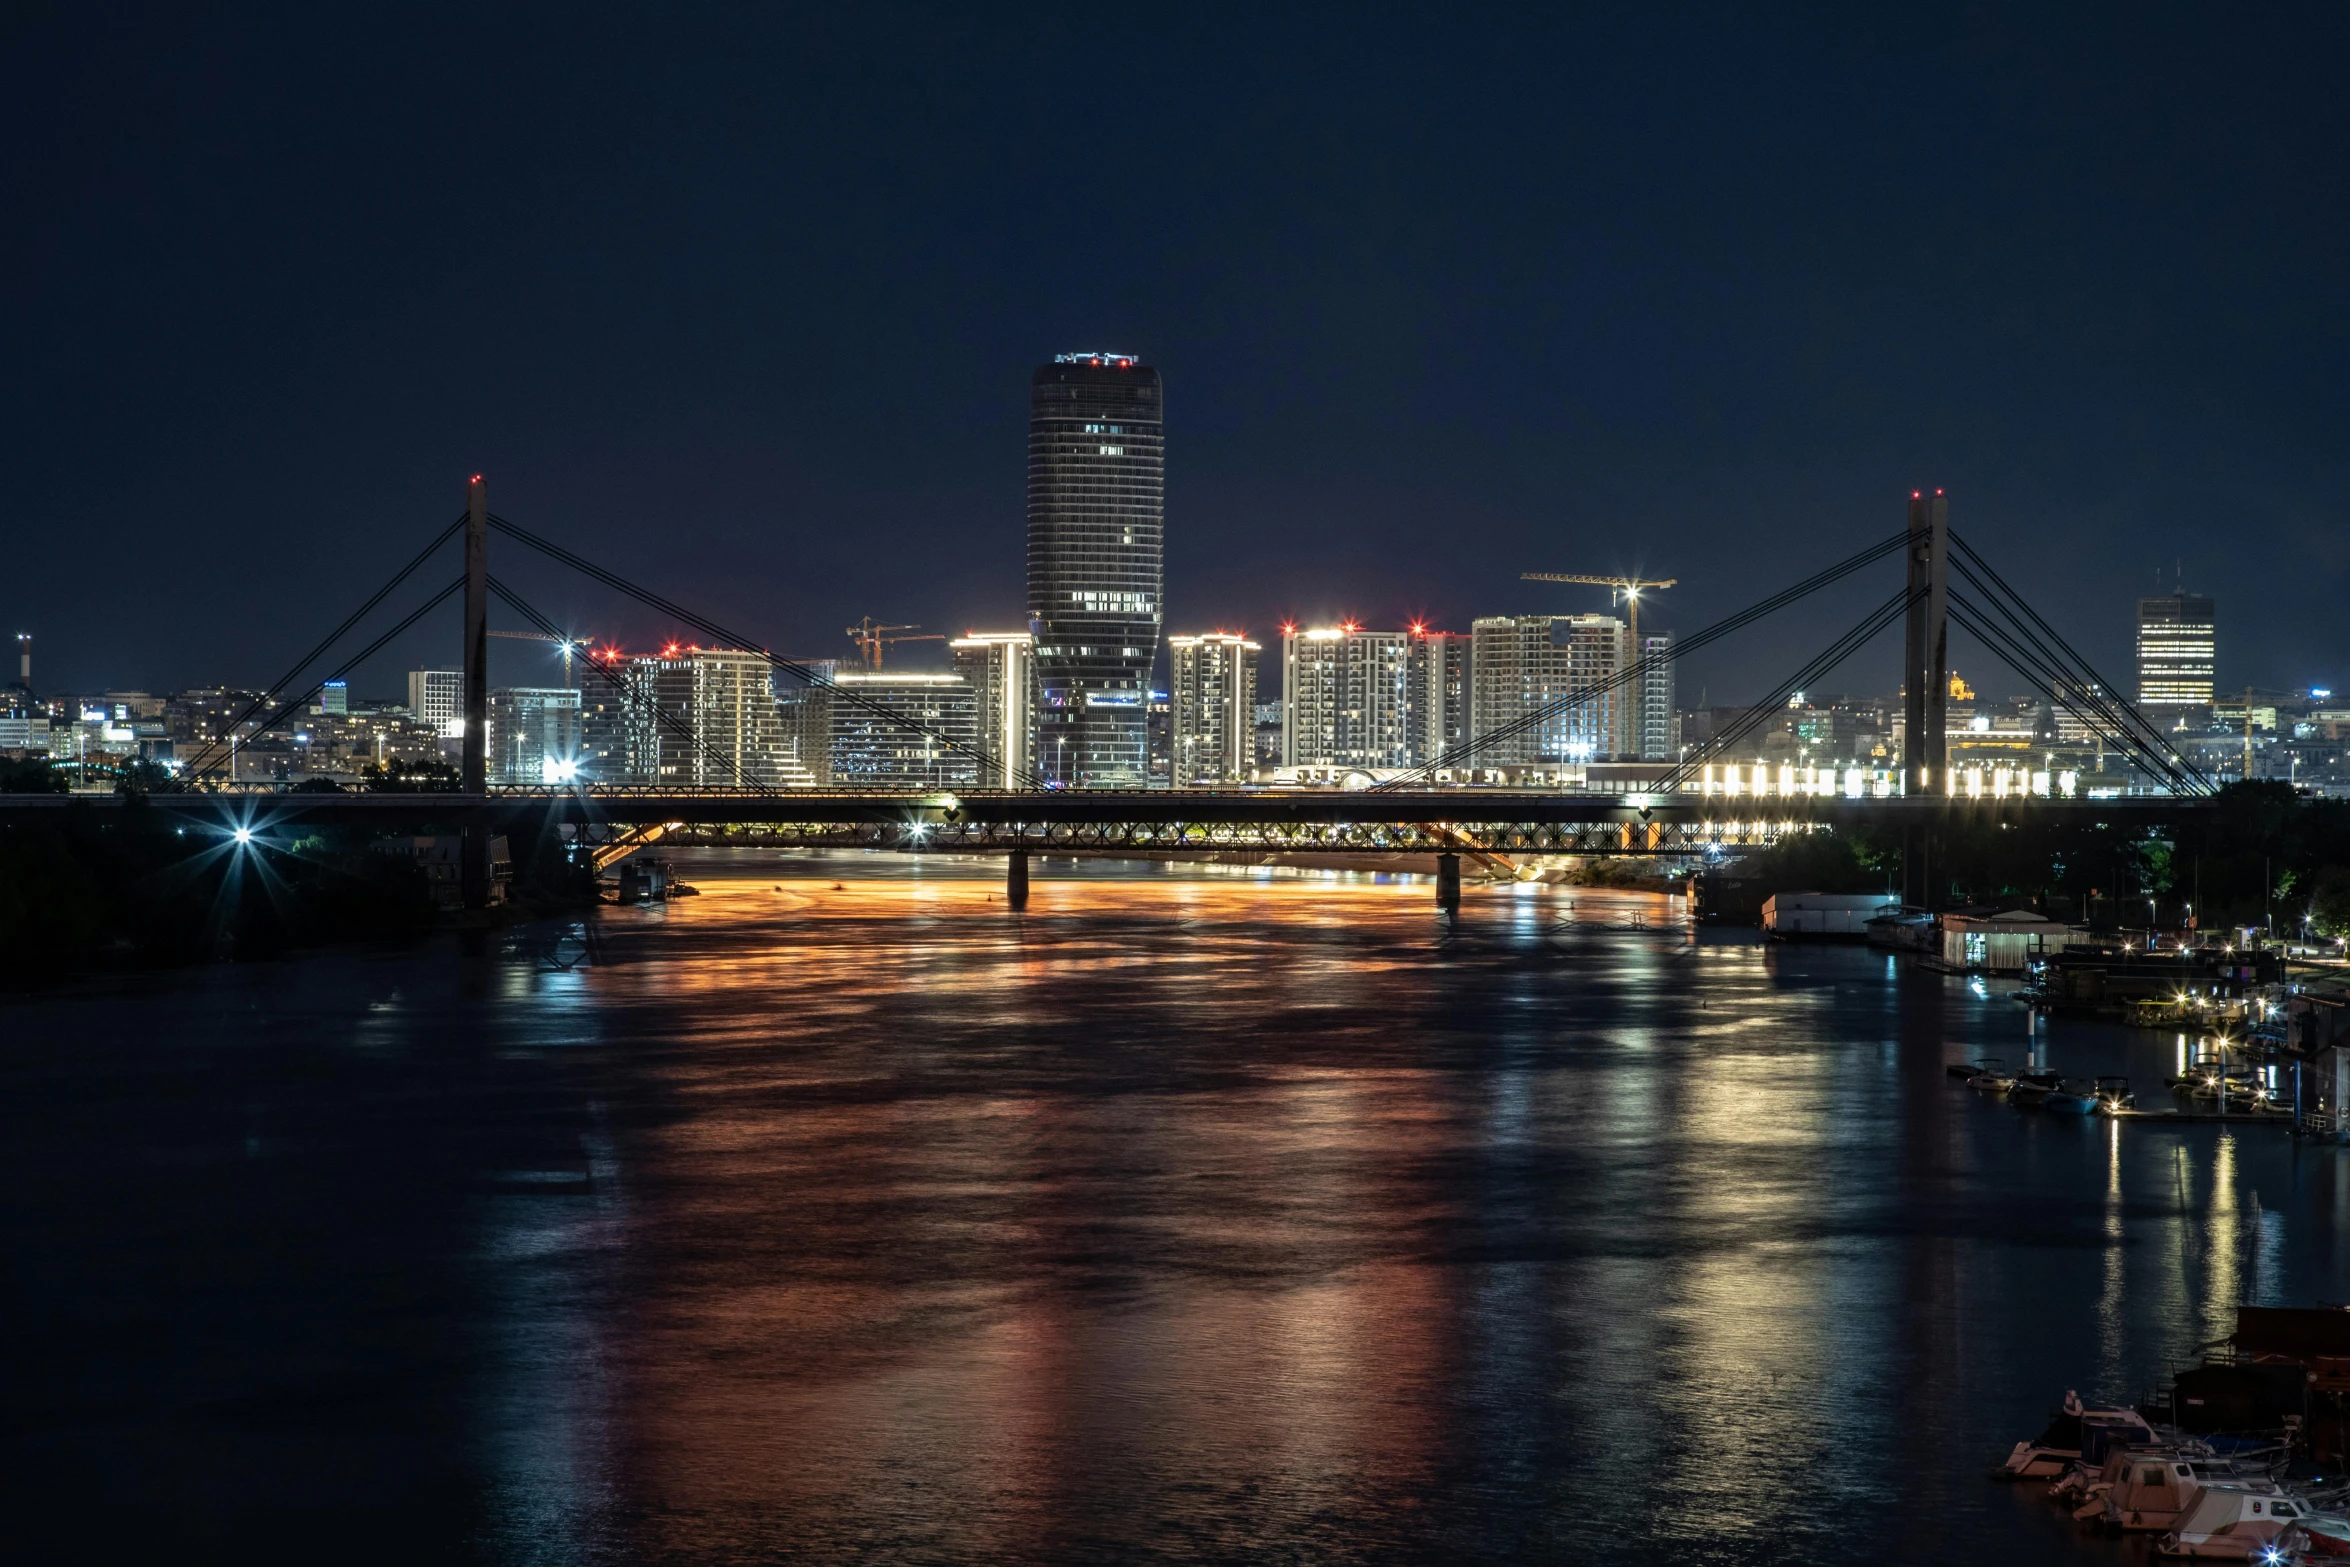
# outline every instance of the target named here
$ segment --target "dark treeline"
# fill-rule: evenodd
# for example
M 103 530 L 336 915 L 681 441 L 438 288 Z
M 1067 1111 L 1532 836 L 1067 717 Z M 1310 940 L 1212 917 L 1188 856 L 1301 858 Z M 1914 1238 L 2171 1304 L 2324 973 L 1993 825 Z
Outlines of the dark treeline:
M 1962 811 L 1932 829 L 1914 829 L 1906 846 L 1900 828 L 1803 835 L 1747 858 L 1744 874 L 1778 889 L 1841 892 L 1900 891 L 1906 851 L 1940 907 L 1983 905 L 2033 908 L 2054 916 L 2142 926 L 2152 917 L 2168 928 L 2182 924 L 2190 904 L 2201 928 L 2270 924 L 2281 935 L 2307 930 L 2323 937 L 2350 935 L 2350 802 L 2298 795 L 2288 784 L 2256 781 L 2227 786 L 2210 811 L 2153 833 L 2141 827 L 2033 821 L 2026 810 L 2011 824 L 1968 819 Z
M 65 807 L 52 818 L 0 826 L 0 950 L 8 953 L 7 982 L 30 984 L 55 973 L 108 965 L 162 965 L 226 957 L 264 957 L 300 947 L 343 941 L 415 939 L 432 929 L 439 918 L 426 874 L 411 859 L 378 850 L 372 832 L 308 827 L 263 834 L 250 844 L 237 844 L 231 831 L 234 802 L 225 798 L 216 832 L 149 810 L 136 789 L 126 788 L 124 805 L 97 810 Z M 569 864 L 551 834 L 542 842 L 511 842 L 518 902 L 551 907 L 592 898 L 592 875 Z M 54 788 L 47 771 L 0 765 L 0 793 Z

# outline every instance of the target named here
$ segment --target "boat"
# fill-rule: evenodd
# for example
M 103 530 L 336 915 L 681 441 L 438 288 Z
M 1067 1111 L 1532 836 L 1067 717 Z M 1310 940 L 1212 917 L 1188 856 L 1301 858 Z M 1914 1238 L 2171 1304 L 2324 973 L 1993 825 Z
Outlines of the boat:
M 2002 1069 L 2003 1065 L 1998 1058 L 1985 1058 L 1972 1062 L 1946 1064 L 1946 1075 L 1964 1081 L 1969 1081 L 1986 1071 Z
M 2306 1512 L 2301 1503 L 2271 1487 L 2215 1482 L 2201 1488 L 2181 1514 L 2174 1528 L 2157 1540 L 2156 1552 L 2166 1557 L 2231 1560 L 2278 1560 L 2282 1553 L 2268 1550 L 2288 1528 L 2296 1527 Z
M 2068 1390 L 2062 1406 L 2052 1414 L 2049 1424 L 2035 1439 L 2018 1442 L 2004 1461 L 1991 1470 L 1992 1479 L 2007 1481 L 2056 1478 L 2084 1456 L 2084 1442 L 2093 1440 L 2100 1445 L 2100 1460 L 2107 1447 L 2131 1445 L 2157 1446 L 2157 1434 L 2138 1411 L 2120 1408 L 2089 1408 L 2082 1404 L 2075 1390 Z
M 2003 1064 L 1994 1061 L 1986 1063 L 1986 1069 L 1969 1080 L 1969 1086 L 1980 1091 L 1997 1095 L 2004 1095 L 2012 1090 L 2017 1080 L 2015 1076 L 2007 1072 Z
M 2053 1114 L 2089 1115 L 2097 1109 L 2099 1101 L 2095 1089 L 2076 1087 L 2069 1084 L 2046 1093 L 2042 1101 L 2042 1109 Z
M 2299 1518 L 2275 1543 L 2287 1560 L 2304 1562 L 2350 1560 L 2350 1519 L 2335 1514 L 2311 1513 Z
M 2127 1076 L 2099 1076 L 2094 1081 L 2095 1113 L 2110 1115 L 2134 1108 L 2135 1102 Z
M 2171 1529 L 2202 1487 L 2190 1463 L 2172 1453 L 2140 1452 L 2118 1455 L 2112 1467 L 2117 1471 L 2091 1508 L 2084 1509 L 2090 1519 L 2112 1532 L 2159 1532 Z
M 2067 1080 L 2057 1074 L 2043 1073 L 2028 1073 L 2019 1076 L 2008 1095 L 2010 1102 L 2025 1108 L 2039 1108 L 2051 1094 L 2067 1091 Z

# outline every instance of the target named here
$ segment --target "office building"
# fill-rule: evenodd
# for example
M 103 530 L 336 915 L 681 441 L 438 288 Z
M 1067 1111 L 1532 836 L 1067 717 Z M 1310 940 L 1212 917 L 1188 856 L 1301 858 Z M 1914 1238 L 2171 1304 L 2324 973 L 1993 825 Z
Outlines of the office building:
M 981 766 L 969 752 L 979 749 L 979 703 L 965 675 L 947 673 L 846 671 L 819 665 L 820 683 L 784 694 L 779 705 L 800 762 L 819 786 L 874 791 L 917 791 L 978 786 Z
M 580 692 L 567 688 L 498 688 L 488 692 L 487 781 L 495 786 L 524 787 L 571 783 L 579 773 L 582 735 Z
M 1374 632 L 1344 625 L 1326 628 L 1285 628 L 1283 650 L 1283 764 L 1292 768 L 1399 769 L 1410 765 L 1409 681 L 1410 633 Z
M 1127 354 L 1062 354 L 1032 375 L 1027 546 L 1028 599 L 1039 685 L 1036 765 L 1051 784 L 1076 787 L 1137 787 L 1148 781 L 1147 700 L 1163 616 L 1163 390 L 1159 373 Z
M 1175 786 L 1230 781 L 1247 777 L 1255 762 L 1256 659 L 1261 647 L 1242 636 L 1221 632 L 1169 637 L 1172 777 Z
M 1612 682 L 1626 668 L 1629 637 L 1623 620 L 1600 614 L 1547 615 L 1478 618 L 1472 625 L 1470 726 L 1480 746 L 1475 758 L 1477 767 L 1559 766 L 1630 755 L 1634 742 L 1626 686 Z
M 1027 632 L 972 633 L 948 643 L 955 671 L 966 680 L 975 700 L 977 748 L 988 757 L 983 787 L 1017 789 L 1033 787 L 1035 769 L 1036 681 L 1033 637 Z
M 2214 695 L 2216 628 L 2214 601 L 2210 597 L 2188 595 L 2181 591 L 2169 596 L 2138 600 L 2137 637 L 2138 706 L 2151 716 L 2176 718 L 2189 708 L 2210 708 Z
M 1407 701 L 1409 717 L 1409 766 L 1439 765 L 1465 742 L 1468 732 L 1470 639 L 1466 634 L 1412 628 L 1407 659 Z
M 408 674 L 408 708 L 414 719 L 432 726 L 445 737 L 461 737 L 463 733 L 463 674 L 461 670 L 418 670 Z

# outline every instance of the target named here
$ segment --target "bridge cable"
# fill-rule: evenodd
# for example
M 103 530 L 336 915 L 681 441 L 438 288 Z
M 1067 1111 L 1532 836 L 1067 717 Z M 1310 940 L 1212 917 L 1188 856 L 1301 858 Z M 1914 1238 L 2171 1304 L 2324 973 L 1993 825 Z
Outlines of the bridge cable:
M 398 571 L 340 625 L 255 698 L 227 727 L 230 737 L 248 719 L 270 701 L 272 692 L 284 689 L 306 668 L 351 630 L 463 527 L 466 518 L 462 514 L 434 538 L 405 566 Z M 191 772 L 221 743 L 216 740 L 209 742 L 190 759 Z
M 2117 726 L 2110 708 L 2098 707 L 2092 700 L 2067 694 L 2078 683 L 2071 674 L 2052 669 L 2025 643 L 1985 617 L 1980 607 L 1954 590 L 1948 595 L 1952 622 L 1976 637 L 1989 651 L 2048 696 L 2053 705 L 2099 729 L 2144 769 L 2181 793 L 2198 793 L 2168 755 L 2146 746 L 2140 738 Z
M 2028 645 L 1984 617 L 1981 608 L 1959 593 L 1949 593 L 1950 617 L 2016 672 L 2046 691 L 2053 703 L 2080 718 L 2101 720 L 2113 739 L 2169 787 L 2184 795 L 2201 795 L 2209 792 L 2202 780 L 2181 769 L 2178 757 L 2117 726 L 2111 708 L 2094 706 L 2094 698 L 2070 699 L 2065 692 L 2081 684 L 2074 676 L 2041 660 Z
M 1814 683 L 1905 614 L 1915 594 L 1905 585 L 1738 717 L 1728 729 L 1704 742 L 1694 753 L 1685 757 L 1653 790 L 1668 795 L 1679 792 L 1695 768 L 1731 751 L 1771 717 L 1784 712 L 1790 694 Z
M 1996 608 L 2014 623 L 2015 614 L 2006 607 L 2009 602 L 2072 661 L 2075 671 L 2104 696 L 2125 726 L 2134 725 L 2142 741 L 2167 751 L 2170 744 L 2153 722 L 2090 665 L 2087 660 L 2030 605 L 1972 546 L 1954 532 L 1949 537 L 1960 553 L 1989 579 L 1987 583 L 1978 578 L 1961 562 L 1961 572 L 1984 591 Z M 2182 759 L 2187 774 L 2199 787 L 2198 792 L 2209 794 L 2218 786 L 2194 761 Z
M 2103 719 L 2108 737 L 2124 748 L 2156 758 L 2156 769 L 2170 776 L 2173 786 L 2191 794 L 2210 794 L 2216 786 L 2200 769 L 2171 749 L 2169 740 L 2136 706 L 2112 691 L 2099 674 L 2073 653 L 2073 667 L 2020 623 L 2014 608 L 1962 561 L 1958 564 L 1962 577 L 1986 594 L 1986 603 L 2013 627 L 2019 642 L 2037 652 L 2047 667 L 2072 689 L 2078 700 L 2091 704 Z M 2030 616 L 2031 607 L 2002 582 L 2006 597 Z M 2077 703 L 2069 707 L 2079 714 Z
M 893 726 L 923 736 L 944 749 L 980 763 L 980 787 L 990 775 L 1007 772 L 990 753 L 939 732 L 790 659 L 786 659 L 628 579 L 493 513 L 488 522 L 501 532 L 582 573 L 745 652 L 754 653 L 813 688 L 828 690 L 832 697 Z M 1030 771 L 1010 772 L 1023 789 L 1042 789 L 1043 781 Z
M 1455 768 L 1484 749 L 1549 723 L 1578 706 L 1583 706 L 1670 664 L 1684 654 L 1707 645 L 1773 613 L 1906 546 L 1909 536 L 1906 528 L 1852 556 L 1676 642 L 1668 653 L 1645 656 L 1613 675 L 1567 692 L 1532 712 L 1470 739 L 1460 747 L 1390 780 L 1373 786 L 1373 792 L 1390 792 L 1430 780 L 1437 771 Z
M 256 728 L 255 734 L 266 732 L 298 709 L 320 690 L 325 682 L 341 678 L 411 628 L 428 613 L 464 587 L 465 579 L 462 574 L 431 598 L 321 680 L 310 685 L 267 716 Z

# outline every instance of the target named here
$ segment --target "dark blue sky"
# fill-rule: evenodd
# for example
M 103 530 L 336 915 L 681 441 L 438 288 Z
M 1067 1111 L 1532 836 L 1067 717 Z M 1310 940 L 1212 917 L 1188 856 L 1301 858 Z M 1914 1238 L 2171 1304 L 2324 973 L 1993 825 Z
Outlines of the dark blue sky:
M 1690 630 L 1896 527 L 1913 484 L 1947 485 L 1957 524 L 2116 675 L 2126 666 L 2132 599 L 2173 568 L 2220 600 L 2222 684 L 2350 684 L 2350 378 L 2344 367 L 2350 13 L 2339 7 L 2085 14 L 1677 11 L 1655 24 L 1454 10 L 1064 9 L 854 7 L 847 21 L 770 7 L 247 7 L 225 16 L 65 5 L 0 12 L 6 359 L 0 617 L 37 635 L 47 689 L 269 679 L 461 507 L 464 475 L 486 470 L 495 506 L 797 655 L 847 651 L 838 629 L 864 613 L 944 631 L 1020 621 L 1026 375 L 1059 348 L 1140 351 L 1168 384 L 1170 629 L 1353 615 L 1371 623 L 1601 605 L 1604 592 L 1519 584 L 1520 570 L 1641 570 L 1683 579 L 1660 620 Z M 1896 586 L 1889 567 L 1791 625 L 1691 661 L 1683 700 L 1754 693 Z M 580 627 L 642 645 L 669 627 L 504 554 L 493 565 Z M 355 683 L 389 692 L 406 666 L 455 653 L 454 612 Z M 1890 687 L 1894 655 L 1883 647 L 1836 685 Z M 498 679 L 532 679 L 527 646 L 504 645 Z

